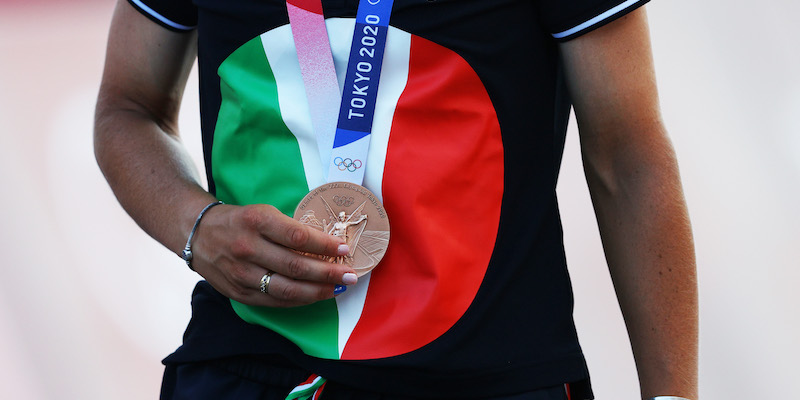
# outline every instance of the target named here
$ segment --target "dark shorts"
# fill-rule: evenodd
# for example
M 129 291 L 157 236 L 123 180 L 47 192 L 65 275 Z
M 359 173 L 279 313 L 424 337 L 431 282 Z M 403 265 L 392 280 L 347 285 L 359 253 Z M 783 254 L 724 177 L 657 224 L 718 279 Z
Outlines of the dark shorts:
M 167 364 L 164 375 L 161 396 L 161 400 L 223 400 L 227 399 L 246 400 L 284 400 L 291 390 L 310 376 L 311 372 L 298 368 L 279 358 L 271 357 L 242 356 L 227 359 L 179 364 Z M 321 400 L 418 400 L 426 397 L 414 398 L 371 392 L 329 381 L 327 382 Z M 519 394 L 487 398 L 485 400 L 569 400 L 568 390 L 572 389 L 571 400 L 579 400 L 583 398 L 575 395 L 580 391 L 581 384 L 555 386 Z

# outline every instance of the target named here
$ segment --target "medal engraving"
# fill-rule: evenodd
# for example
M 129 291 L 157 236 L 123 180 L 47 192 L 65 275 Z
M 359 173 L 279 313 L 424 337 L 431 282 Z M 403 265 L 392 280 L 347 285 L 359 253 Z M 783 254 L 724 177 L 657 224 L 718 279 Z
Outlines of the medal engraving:
M 306 195 L 295 210 L 294 218 L 304 224 L 334 236 L 343 238 L 350 248 L 350 254 L 336 257 L 307 254 L 333 263 L 346 264 L 353 268 L 358 276 L 362 276 L 377 266 L 388 248 L 389 236 L 389 222 L 385 211 L 381 203 L 368 189 L 356 184 L 345 182 L 333 182 L 316 188 Z

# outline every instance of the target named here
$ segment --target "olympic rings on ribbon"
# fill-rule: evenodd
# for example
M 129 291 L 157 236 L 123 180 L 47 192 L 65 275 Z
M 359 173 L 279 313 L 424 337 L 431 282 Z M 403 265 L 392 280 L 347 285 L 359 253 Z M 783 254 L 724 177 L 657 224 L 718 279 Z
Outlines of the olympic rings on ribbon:
M 337 157 L 334 159 L 334 163 L 340 171 L 346 171 L 353 172 L 358 169 L 362 167 L 362 161 L 358 159 L 354 160 L 347 158 Z

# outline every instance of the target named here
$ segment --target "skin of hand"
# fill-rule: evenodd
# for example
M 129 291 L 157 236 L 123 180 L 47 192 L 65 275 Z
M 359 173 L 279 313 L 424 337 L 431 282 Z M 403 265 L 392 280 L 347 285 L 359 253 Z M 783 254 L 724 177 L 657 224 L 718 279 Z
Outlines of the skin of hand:
M 246 304 L 276 306 L 294 306 L 331 298 L 336 284 L 355 284 L 357 279 L 353 270 L 344 265 L 334 264 L 298 254 L 297 251 L 338 256 L 348 254 L 349 250 L 342 240 L 301 224 L 269 205 L 232 206 L 220 205 L 209 211 L 202 221 L 194 247 L 199 255 L 193 261 L 194 269 L 207 279 L 220 292 L 235 300 Z M 266 269 L 274 271 L 269 284 L 269 297 L 260 292 L 260 280 Z
M 174 33 L 147 19 L 125 1 L 117 2 L 110 30 L 105 67 L 96 109 L 94 134 L 95 154 L 99 165 L 121 205 L 146 232 L 176 254 L 180 253 L 200 210 L 216 199 L 200 186 L 198 174 L 180 139 L 177 123 L 181 100 L 188 75 L 196 55 L 196 33 Z M 347 254 L 349 250 L 342 240 L 305 226 L 268 205 L 219 205 L 209 210 L 201 221 L 193 242 L 193 268 L 222 294 L 243 303 L 256 306 L 289 307 L 308 304 L 333 297 L 335 285 L 356 283 L 355 271 L 346 265 L 334 264 L 299 254 L 299 252 L 335 256 Z M 268 271 L 272 271 L 268 295 L 260 292 L 260 279 Z
M 642 398 L 668 394 L 697 400 L 698 306 L 695 255 L 691 229 L 680 181 L 676 158 L 660 115 L 645 9 L 641 8 L 616 21 L 560 46 L 580 131 L 584 167 L 611 275 L 630 338 L 639 377 Z

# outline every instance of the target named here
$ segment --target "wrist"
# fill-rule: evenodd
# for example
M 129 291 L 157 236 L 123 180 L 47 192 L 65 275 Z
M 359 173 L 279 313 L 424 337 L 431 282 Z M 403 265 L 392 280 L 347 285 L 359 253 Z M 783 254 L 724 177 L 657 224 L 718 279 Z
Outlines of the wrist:
M 179 255 L 186 263 L 190 269 L 194 270 L 192 263 L 193 257 L 192 246 L 194 237 L 197 230 L 206 212 L 215 206 L 225 204 L 221 201 L 215 201 L 205 206 L 200 212 L 196 218 L 188 236 L 187 242 L 182 250 Z

